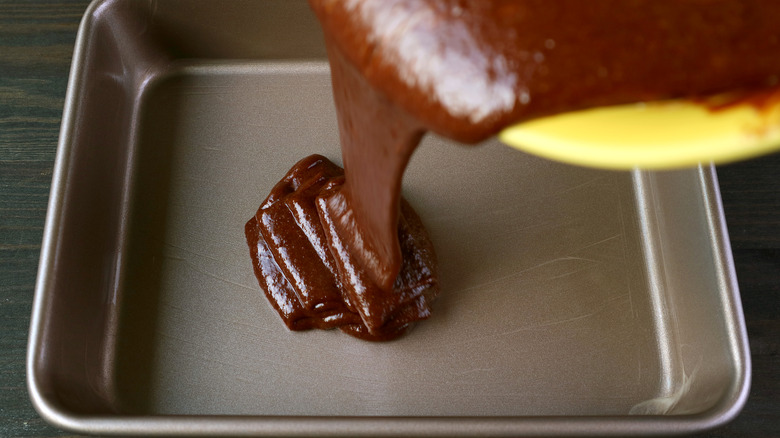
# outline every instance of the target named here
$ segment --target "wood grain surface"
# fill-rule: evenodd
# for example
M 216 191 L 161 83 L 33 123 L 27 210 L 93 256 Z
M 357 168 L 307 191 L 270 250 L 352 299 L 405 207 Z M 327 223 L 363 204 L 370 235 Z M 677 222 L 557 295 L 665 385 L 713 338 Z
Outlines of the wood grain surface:
M 69 69 L 78 23 L 87 5 L 84 0 L 42 1 L 0 0 L 0 437 L 29 436 L 65 436 L 69 434 L 46 424 L 35 412 L 28 398 L 25 380 L 25 356 L 32 300 L 53 165 Z M 780 153 L 746 162 L 720 167 L 718 171 L 750 340 L 753 368 L 753 382 L 750 397 L 744 410 L 736 420 L 722 428 L 700 435 L 704 437 L 780 437 L 780 360 L 778 344 L 780 340 Z

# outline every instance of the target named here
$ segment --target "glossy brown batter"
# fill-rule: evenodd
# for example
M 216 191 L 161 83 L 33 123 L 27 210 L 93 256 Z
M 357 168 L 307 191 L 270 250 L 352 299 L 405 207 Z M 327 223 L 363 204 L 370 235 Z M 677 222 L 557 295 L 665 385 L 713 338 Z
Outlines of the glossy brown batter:
M 393 338 L 411 322 L 428 316 L 430 302 L 438 292 L 433 248 L 417 216 L 400 197 L 402 177 L 410 157 L 426 130 L 463 142 L 474 143 L 486 139 L 507 126 L 527 119 L 589 107 L 681 97 L 699 97 L 725 92 L 753 93 L 777 86 L 780 75 L 780 3 L 757 0 L 555 0 L 309 0 L 323 27 L 329 57 L 341 139 L 344 176 L 330 164 L 318 164 L 315 178 L 300 162 L 273 191 L 246 229 L 260 283 L 290 329 L 338 326 L 353 335 L 375 339 Z
M 395 239 L 403 256 L 399 274 L 389 288 L 378 287 L 357 260 L 335 228 L 335 221 L 350 214 L 342 211 L 344 178 L 342 169 L 322 156 L 312 155 L 298 162 L 273 189 L 256 213 L 246 224 L 245 230 L 255 273 L 268 299 L 291 330 L 339 328 L 346 333 L 368 340 L 389 340 L 401 335 L 416 321 L 430 317 L 430 304 L 438 293 L 437 265 L 433 246 L 418 216 L 404 200 L 400 201 L 400 215 L 395 228 Z M 339 213 L 330 213 L 329 209 L 336 209 Z
M 462 142 L 478 142 L 493 135 L 506 126 L 523 120 L 581 108 L 678 97 L 702 96 L 728 91 L 775 87 L 780 81 L 780 3 L 762 0 L 462 0 L 310 0 L 328 39 L 331 58 L 336 49 L 378 91 L 431 131 Z

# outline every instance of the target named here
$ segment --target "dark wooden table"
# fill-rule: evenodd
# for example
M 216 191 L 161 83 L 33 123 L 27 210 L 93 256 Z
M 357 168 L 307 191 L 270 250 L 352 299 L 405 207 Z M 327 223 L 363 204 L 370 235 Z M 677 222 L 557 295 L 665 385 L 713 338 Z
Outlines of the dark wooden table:
M 25 382 L 25 355 L 32 300 L 53 165 L 68 74 L 78 23 L 88 3 L 83 0 L 40 1 L 0 0 L 0 436 L 61 436 L 67 434 L 48 425 L 38 416 L 29 402 Z M 733 422 L 722 428 L 702 435 L 708 437 L 780 437 L 780 358 L 778 354 L 780 339 L 780 153 L 770 156 L 719 168 L 718 172 L 750 340 L 753 368 L 753 383 L 749 400 L 741 415 Z

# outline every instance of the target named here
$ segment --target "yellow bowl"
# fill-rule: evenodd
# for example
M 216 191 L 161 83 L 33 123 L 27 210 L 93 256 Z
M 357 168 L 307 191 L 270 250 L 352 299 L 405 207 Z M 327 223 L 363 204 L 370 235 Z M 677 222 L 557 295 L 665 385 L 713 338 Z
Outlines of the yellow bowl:
M 534 120 L 509 127 L 498 135 L 501 141 L 518 149 L 548 158 L 580 165 L 615 169 L 646 168 L 655 169 L 693 166 L 701 162 L 723 163 L 757 156 L 780 148 L 780 103 L 761 108 L 746 103 L 728 106 L 715 110 L 690 101 L 680 100 L 604 107 L 568 113 Z

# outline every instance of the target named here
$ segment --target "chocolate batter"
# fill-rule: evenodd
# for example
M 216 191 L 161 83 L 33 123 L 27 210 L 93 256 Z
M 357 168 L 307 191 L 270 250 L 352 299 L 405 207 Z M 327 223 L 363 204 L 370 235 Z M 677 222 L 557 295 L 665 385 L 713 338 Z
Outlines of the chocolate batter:
M 375 339 L 394 338 L 413 321 L 428 317 L 430 301 L 438 294 L 434 250 L 417 216 L 399 196 L 404 169 L 424 133 L 429 130 L 461 142 L 476 143 L 491 136 L 507 126 L 527 119 L 589 107 L 681 97 L 701 97 L 723 92 L 760 93 L 779 84 L 780 73 L 780 3 L 757 0 L 556 0 L 309 0 L 323 27 L 329 57 L 341 139 L 344 174 L 318 156 L 300 162 L 275 189 L 246 228 L 256 272 L 268 296 L 291 329 L 338 326 L 353 335 Z M 310 159 L 319 163 L 310 171 Z
M 404 199 L 400 199 L 400 214 L 394 227 L 395 239 L 403 255 L 398 274 L 389 288 L 379 287 L 367 273 L 337 229 L 336 222 L 352 214 L 344 197 L 344 171 L 322 156 L 312 155 L 298 162 L 272 190 L 253 218 L 247 222 L 245 230 L 256 275 L 268 298 L 290 330 L 339 328 L 346 333 L 368 340 L 391 340 L 406 332 L 412 322 L 430 317 L 430 304 L 438 293 L 437 266 L 433 246 L 419 218 Z

